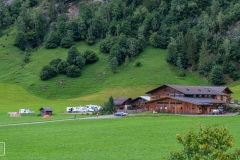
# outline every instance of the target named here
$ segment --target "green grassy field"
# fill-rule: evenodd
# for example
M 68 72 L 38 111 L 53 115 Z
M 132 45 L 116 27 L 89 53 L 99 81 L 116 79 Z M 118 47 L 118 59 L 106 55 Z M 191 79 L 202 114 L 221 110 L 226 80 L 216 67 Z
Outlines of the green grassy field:
M 24 125 L 20 126 L 0 126 L 0 141 L 5 142 L 6 144 L 6 155 L 0 159 L 42 159 L 68 159 L 97 160 L 101 159 L 108 160 L 108 159 L 129 160 L 162 159 L 169 155 L 169 148 L 174 150 L 182 148 L 175 139 L 175 135 L 187 132 L 190 127 L 196 129 L 198 123 L 206 125 L 213 125 L 220 124 L 226 126 L 229 131 L 233 136 L 235 141 L 235 147 L 240 147 L 240 128 L 235 126 L 240 122 L 240 116 L 189 116 L 167 115 L 161 115 L 158 117 L 153 117 L 152 115 L 142 116 L 131 116 L 122 118 L 110 119 L 73 120 L 69 121 L 49 123 Z

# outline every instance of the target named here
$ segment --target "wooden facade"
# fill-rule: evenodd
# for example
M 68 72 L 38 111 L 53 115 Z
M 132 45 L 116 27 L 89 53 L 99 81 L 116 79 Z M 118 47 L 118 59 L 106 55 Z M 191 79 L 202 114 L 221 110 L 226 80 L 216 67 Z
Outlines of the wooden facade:
M 191 103 L 178 100 L 170 98 L 171 97 L 168 97 L 148 102 L 147 101 L 146 106 L 148 111 L 152 111 L 164 113 L 168 113 L 183 114 L 209 114 L 211 113 L 213 109 L 217 109 L 217 107 L 222 105 L 222 103 L 219 103 L 207 105 L 199 105 Z
M 150 98 L 149 96 L 140 96 L 132 100 L 131 105 L 133 108 L 133 110 L 144 109 L 146 109 L 145 104 L 147 102 L 151 99 Z
M 128 97 L 119 97 L 114 99 L 114 104 L 117 110 L 121 110 L 128 109 L 126 107 L 131 105 L 131 103 L 132 99 Z
M 197 86 L 190 86 L 170 85 L 164 85 L 150 91 L 145 94 L 147 94 L 151 97 L 149 102 L 145 102 L 145 105 L 148 111 L 152 111 L 168 113 L 185 114 L 209 114 L 211 113 L 213 109 L 217 109 L 220 106 L 226 103 L 231 95 L 232 91 L 226 87 L 219 87 Z

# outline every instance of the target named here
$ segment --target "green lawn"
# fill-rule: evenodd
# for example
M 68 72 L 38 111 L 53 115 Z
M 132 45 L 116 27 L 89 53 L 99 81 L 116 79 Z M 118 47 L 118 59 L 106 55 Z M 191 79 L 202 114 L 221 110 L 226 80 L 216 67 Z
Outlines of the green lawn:
M 234 138 L 235 142 L 235 146 L 240 146 L 240 128 L 235 126 L 240 122 L 240 116 L 234 116 L 230 117 L 224 116 L 189 116 L 167 115 L 162 115 L 158 117 L 153 117 L 152 115 L 144 116 L 143 117 L 131 116 L 122 118 L 112 119 L 77 120 L 40 124 L 36 124 L 17 126 L 0 126 L 0 141 L 1 141 L 6 143 L 6 155 L 0 159 L 67 159 L 97 160 L 101 159 L 108 160 L 116 159 L 121 160 L 144 160 L 149 159 L 153 160 L 162 159 L 169 154 L 169 149 L 178 149 L 181 147 L 177 142 L 175 138 L 175 134 L 182 134 L 187 131 L 191 127 L 196 129 L 198 122 L 207 125 L 213 125 L 218 124 L 225 125 Z

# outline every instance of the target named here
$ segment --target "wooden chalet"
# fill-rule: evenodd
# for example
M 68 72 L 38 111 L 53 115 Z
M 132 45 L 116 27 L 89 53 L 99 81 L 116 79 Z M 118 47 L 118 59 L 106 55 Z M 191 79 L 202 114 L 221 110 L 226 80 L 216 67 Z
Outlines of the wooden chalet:
M 145 103 L 147 110 L 152 111 L 172 113 L 183 114 L 207 114 L 211 113 L 213 109 L 216 109 L 220 106 L 228 102 L 231 98 L 232 91 L 227 87 L 223 86 L 219 87 L 215 86 L 191 86 L 177 85 L 173 85 L 165 84 L 145 93 L 150 96 L 150 101 L 146 102 Z
M 128 97 L 119 97 L 114 99 L 114 104 L 117 110 L 120 110 L 127 109 L 127 107 L 131 105 L 131 101 L 132 99 Z
M 148 96 L 140 96 L 136 98 L 131 101 L 131 105 L 133 108 L 133 110 L 141 109 L 145 109 L 145 102 L 146 102 L 150 101 L 150 97 Z

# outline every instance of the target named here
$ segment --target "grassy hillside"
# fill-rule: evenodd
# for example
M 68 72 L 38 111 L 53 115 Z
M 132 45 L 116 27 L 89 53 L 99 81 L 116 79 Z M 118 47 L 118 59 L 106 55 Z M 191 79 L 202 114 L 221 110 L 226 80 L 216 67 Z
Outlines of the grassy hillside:
M 107 119 L 73 120 L 62 122 L 13 126 L 0 126 L 1 142 L 6 142 L 6 155 L 0 158 L 3 159 L 65 159 L 100 160 L 98 159 L 110 160 L 114 159 L 121 160 L 139 160 L 144 159 L 158 160 L 168 156 L 170 149 L 175 150 L 182 149 L 182 147 L 175 138 L 176 134 L 184 135 L 190 128 L 196 129 L 198 123 L 206 125 L 213 125 L 220 124 L 226 126 L 229 132 L 234 138 L 234 147 L 228 151 L 232 153 L 235 148 L 240 146 L 240 128 L 235 126 L 239 121 L 239 116 L 189 116 L 167 115 L 162 115 L 159 117 L 154 117 L 149 115 L 144 117 L 131 117 Z
M 186 77 L 181 77 L 177 76 L 177 69 L 165 62 L 166 51 L 164 50 L 148 47 L 132 62 L 127 66 L 123 65 L 119 67 L 117 73 L 113 74 L 110 69 L 108 59 L 108 55 L 100 52 L 99 49 L 99 42 L 92 46 L 85 45 L 85 42 L 80 42 L 75 44 L 79 51 L 92 50 L 96 52 L 99 57 L 99 61 L 94 64 L 85 66 L 80 77 L 76 78 L 69 78 L 64 75 L 60 75 L 47 81 L 40 81 L 39 74 L 42 66 L 47 65 L 52 59 L 59 58 L 66 60 L 68 49 L 59 48 L 52 50 L 47 50 L 41 46 L 38 50 L 29 52 L 31 54 L 30 59 L 30 63 L 26 64 L 23 61 L 25 52 L 20 51 L 19 49 L 13 46 L 14 42 L 15 30 L 13 27 L 4 32 L 4 36 L 0 37 L 0 42 L 3 46 L 0 47 L 0 62 L 1 66 L 0 75 L 0 93 L 3 100 L 1 101 L 0 108 L 5 107 L 18 108 L 34 106 L 38 107 L 50 105 L 62 107 L 77 105 L 83 105 L 91 103 L 100 104 L 107 100 L 110 95 L 114 97 L 121 96 L 129 96 L 133 98 L 145 94 L 145 92 L 159 85 L 166 84 L 206 85 L 211 85 L 204 79 L 194 73 L 187 73 Z M 237 94 L 233 95 L 235 99 L 240 99 L 239 86 L 239 81 L 230 85 L 230 88 Z M 135 63 L 140 61 L 142 65 L 136 68 Z M 52 99 L 55 101 L 45 100 L 47 99 Z M 60 82 L 64 82 L 61 86 Z

